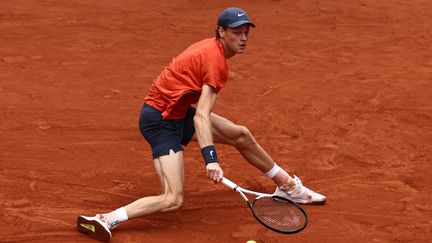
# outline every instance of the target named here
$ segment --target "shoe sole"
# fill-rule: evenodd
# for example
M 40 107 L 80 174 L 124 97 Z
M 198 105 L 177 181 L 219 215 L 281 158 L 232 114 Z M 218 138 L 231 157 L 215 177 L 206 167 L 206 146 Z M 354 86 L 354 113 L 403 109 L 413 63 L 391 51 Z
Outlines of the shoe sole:
M 326 199 L 325 199 L 322 201 L 310 201 L 303 199 L 294 199 L 284 194 L 278 193 L 276 192 L 272 195 L 274 195 L 285 198 L 293 202 L 300 204 L 317 205 L 324 205 L 326 203 Z
M 322 201 L 317 201 L 308 203 L 304 203 L 304 204 L 315 205 L 322 205 L 326 204 L 326 200 Z
M 322 201 L 312 201 L 310 202 L 306 200 L 293 200 L 289 198 L 286 198 L 294 202 L 299 204 L 314 205 L 324 205 L 326 202 L 326 200 Z
M 77 230 L 82 233 L 86 233 L 91 237 L 97 240 L 102 241 L 108 241 L 111 239 L 112 235 L 107 225 L 102 221 L 99 218 L 95 217 L 79 216 L 77 219 Z

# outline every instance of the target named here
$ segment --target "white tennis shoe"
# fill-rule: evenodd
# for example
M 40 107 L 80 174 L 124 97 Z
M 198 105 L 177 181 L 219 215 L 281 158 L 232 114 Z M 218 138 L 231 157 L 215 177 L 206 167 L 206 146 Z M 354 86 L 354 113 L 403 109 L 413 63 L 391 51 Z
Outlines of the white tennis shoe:
M 80 232 L 89 234 L 89 236 L 97 240 L 102 241 L 108 241 L 110 240 L 112 236 L 111 229 L 112 229 L 118 226 L 118 221 L 117 221 L 113 223 L 109 223 L 107 219 L 101 215 L 99 214 L 93 217 L 85 216 L 79 216 L 77 220 L 77 230 Z
M 282 190 L 278 187 L 276 187 L 276 191 L 275 189 L 274 195 L 286 198 L 294 202 L 304 204 L 324 204 L 326 200 L 326 197 L 320 194 L 315 192 L 304 186 L 303 185 L 301 181 L 298 177 L 294 175 L 294 185 L 290 188 L 286 190 Z

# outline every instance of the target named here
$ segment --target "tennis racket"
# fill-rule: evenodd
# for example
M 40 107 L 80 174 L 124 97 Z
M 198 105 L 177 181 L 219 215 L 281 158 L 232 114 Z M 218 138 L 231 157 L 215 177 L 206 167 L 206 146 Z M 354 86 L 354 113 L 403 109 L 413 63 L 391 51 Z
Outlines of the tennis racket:
M 290 234 L 299 232 L 307 226 L 308 221 L 308 217 L 306 212 L 300 205 L 285 198 L 274 195 L 255 192 L 243 188 L 226 178 L 222 178 L 222 183 L 233 190 L 239 193 L 247 203 L 257 221 L 269 229 L 279 233 Z M 245 194 L 249 194 L 257 197 L 251 202 Z

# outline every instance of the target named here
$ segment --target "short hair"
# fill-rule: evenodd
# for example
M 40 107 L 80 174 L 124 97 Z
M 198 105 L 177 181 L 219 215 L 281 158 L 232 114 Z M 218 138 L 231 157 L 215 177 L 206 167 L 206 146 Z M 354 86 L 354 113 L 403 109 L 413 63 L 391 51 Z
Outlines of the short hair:
M 221 37 L 219 33 L 219 28 L 221 27 L 225 30 L 228 28 L 226 26 L 222 26 L 218 25 L 215 31 L 215 37 L 218 39 L 222 38 Z

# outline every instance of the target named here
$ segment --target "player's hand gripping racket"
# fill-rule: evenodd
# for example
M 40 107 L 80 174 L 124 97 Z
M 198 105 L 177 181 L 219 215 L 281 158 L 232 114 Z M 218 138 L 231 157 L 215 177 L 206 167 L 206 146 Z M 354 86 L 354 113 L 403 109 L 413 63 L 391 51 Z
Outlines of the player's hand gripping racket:
M 305 210 L 300 205 L 285 198 L 274 195 L 255 192 L 243 188 L 226 178 L 222 178 L 222 183 L 240 194 L 246 201 L 257 221 L 266 227 L 277 232 L 287 234 L 296 233 L 304 229 L 308 222 L 308 217 Z M 244 193 L 256 196 L 255 200 L 251 203 Z

